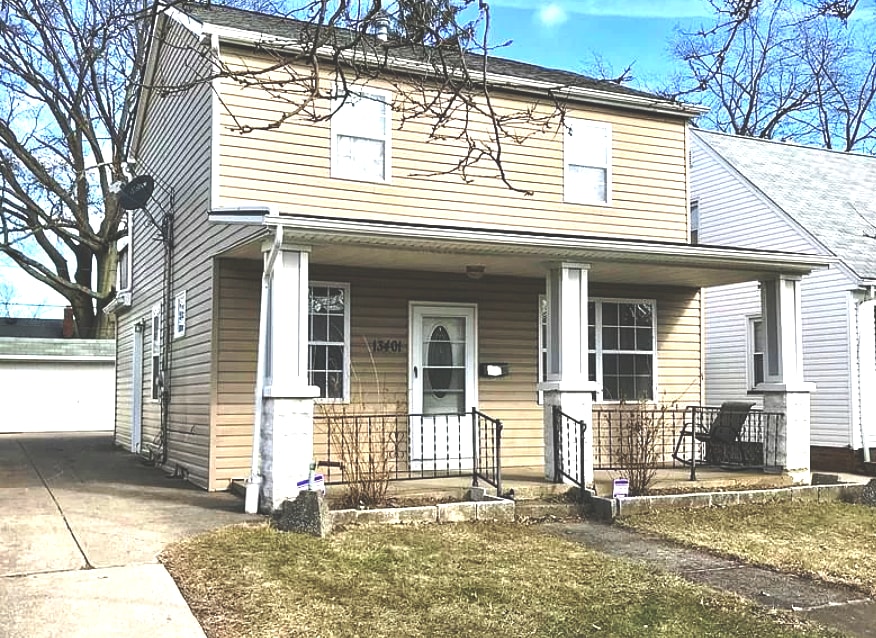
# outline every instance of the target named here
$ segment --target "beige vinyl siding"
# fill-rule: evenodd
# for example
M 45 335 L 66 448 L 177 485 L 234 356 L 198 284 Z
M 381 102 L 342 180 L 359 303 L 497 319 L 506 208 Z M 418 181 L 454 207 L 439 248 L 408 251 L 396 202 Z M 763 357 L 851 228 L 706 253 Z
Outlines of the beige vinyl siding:
M 122 335 L 122 331 L 117 320 L 116 335 L 115 397 L 115 443 L 130 451 L 131 439 L 132 413 L 131 399 L 133 391 L 132 385 L 133 379 L 133 326 L 126 324 L 124 329 L 131 334 Z
M 255 261 L 233 260 L 217 260 L 216 300 L 214 310 L 216 321 L 216 400 L 214 405 L 211 489 L 226 489 L 231 480 L 248 477 L 250 469 L 259 326 L 262 263 Z
M 162 57 L 154 84 L 181 89 L 143 95 L 149 102 L 143 118 L 142 131 L 133 150 L 139 174 L 151 174 L 158 183 L 148 211 L 158 219 L 172 211 L 174 218 L 171 300 L 180 291 L 186 291 L 187 323 L 184 337 L 164 342 L 170 350 L 170 372 L 168 376 L 171 395 L 167 441 L 167 467 L 177 470 L 198 486 L 209 487 L 212 397 L 214 393 L 211 349 L 213 338 L 213 256 L 258 230 L 208 225 L 207 215 L 210 205 L 213 94 L 209 83 L 201 80 L 210 74 L 204 47 L 195 37 L 170 21 L 156 54 Z M 143 212 L 133 213 L 133 307 L 120 317 L 120 352 L 129 357 L 134 321 L 146 321 L 144 336 L 143 439 L 144 447 L 158 440 L 161 419 L 159 402 L 151 399 L 151 308 L 163 298 L 163 254 L 156 230 Z M 122 365 L 118 383 L 120 395 L 116 414 L 122 419 L 118 441 L 130 440 L 130 390 L 125 391 Z
M 356 414 L 407 410 L 408 392 L 409 307 L 411 301 L 477 304 L 478 362 L 508 362 L 511 375 L 501 379 L 478 379 L 479 410 L 504 422 L 503 466 L 507 468 L 543 465 L 543 411 L 537 400 L 538 332 L 538 296 L 544 292 L 544 279 L 487 276 L 477 282 L 458 275 L 389 270 L 349 269 L 311 265 L 310 280 L 350 283 L 352 385 L 350 404 L 316 404 L 315 458 L 323 458 L 326 435 L 319 418 L 327 414 Z M 220 270 L 218 326 L 219 336 L 219 392 L 217 398 L 216 458 L 222 466 L 212 487 L 220 489 L 227 480 L 248 476 L 252 415 L 252 391 L 255 383 L 260 265 L 225 262 Z M 656 299 L 658 330 L 658 400 L 685 405 L 697 403 L 700 391 L 699 292 L 691 289 L 663 289 L 592 284 L 592 296 Z M 401 352 L 369 352 L 369 344 L 375 339 L 398 340 L 406 345 Z
M 290 106 L 256 87 L 244 88 L 226 80 L 222 90 L 220 198 L 230 204 L 236 201 L 270 202 L 280 211 L 350 218 L 526 230 L 540 230 L 685 241 L 687 236 L 686 173 L 684 119 L 647 116 L 630 112 L 572 108 L 567 115 L 612 123 L 612 165 L 611 206 L 591 206 L 563 203 L 563 130 L 556 121 L 549 131 L 535 134 L 520 145 L 506 138 L 502 147 L 503 166 L 515 187 L 534 191 L 531 196 L 510 190 L 498 178 L 495 166 L 484 160 L 466 173 L 473 183 L 465 184 L 458 174 L 437 174 L 452 170 L 468 146 L 459 140 L 449 139 L 427 142 L 428 121 L 410 120 L 400 129 L 400 113 L 394 113 L 391 183 L 382 184 L 330 178 L 330 123 L 291 118 L 278 128 L 240 134 L 231 129 L 236 126 L 266 126 Z M 507 96 L 496 97 L 497 108 L 505 112 L 531 106 L 529 102 Z M 475 117 L 471 126 L 485 140 L 489 122 Z M 324 105 L 319 105 L 321 116 L 329 113 Z M 537 106 L 535 111 L 544 114 L 547 107 Z M 225 57 L 233 65 L 233 56 Z

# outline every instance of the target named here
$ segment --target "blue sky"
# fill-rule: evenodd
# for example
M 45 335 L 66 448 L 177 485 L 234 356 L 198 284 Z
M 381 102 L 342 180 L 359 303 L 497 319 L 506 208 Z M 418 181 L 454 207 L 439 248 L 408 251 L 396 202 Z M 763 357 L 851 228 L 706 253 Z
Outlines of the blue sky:
M 493 43 L 513 40 L 509 47 L 496 52 L 500 57 L 507 57 L 546 66 L 580 72 L 593 71 L 595 56 L 600 56 L 614 74 L 618 75 L 632 63 L 635 87 L 657 89 L 664 85 L 676 67 L 671 51 L 670 42 L 676 27 L 695 28 L 711 19 L 714 13 L 706 0 L 491 0 Z

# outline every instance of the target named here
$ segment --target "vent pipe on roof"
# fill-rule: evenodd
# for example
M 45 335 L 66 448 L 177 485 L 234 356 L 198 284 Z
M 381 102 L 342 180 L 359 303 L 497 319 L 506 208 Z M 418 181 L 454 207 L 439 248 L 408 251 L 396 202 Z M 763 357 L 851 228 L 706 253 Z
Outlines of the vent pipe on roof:
M 375 35 L 378 40 L 385 42 L 388 40 L 389 26 L 389 17 L 384 11 L 380 11 L 374 18 L 375 31 Z

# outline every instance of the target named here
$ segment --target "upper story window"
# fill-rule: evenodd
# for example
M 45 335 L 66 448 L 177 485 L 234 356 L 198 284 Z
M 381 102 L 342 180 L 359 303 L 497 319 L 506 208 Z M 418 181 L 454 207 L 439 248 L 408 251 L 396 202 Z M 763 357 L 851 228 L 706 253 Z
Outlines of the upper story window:
M 691 244 L 698 244 L 698 233 L 700 222 L 700 214 L 699 199 L 691 199 L 690 204 L 690 240 Z
M 633 402 L 643 400 L 653 400 L 656 383 L 656 337 L 655 304 L 654 300 L 628 300 L 606 299 L 591 301 L 588 305 L 589 377 L 603 387 L 598 400 Z
M 320 388 L 319 398 L 333 400 L 349 400 L 350 382 L 350 324 L 349 283 L 325 283 L 313 282 L 309 290 L 309 342 L 308 365 L 309 383 Z
M 333 107 L 337 109 L 331 119 L 331 177 L 374 182 L 389 182 L 391 172 L 391 127 L 392 121 L 391 96 L 388 92 L 375 89 L 357 88 L 345 97 L 338 97 Z
M 604 122 L 576 119 L 570 119 L 566 121 L 567 128 L 564 143 L 564 201 L 571 203 L 586 204 L 609 204 L 611 199 L 610 185 L 611 181 L 611 125 Z

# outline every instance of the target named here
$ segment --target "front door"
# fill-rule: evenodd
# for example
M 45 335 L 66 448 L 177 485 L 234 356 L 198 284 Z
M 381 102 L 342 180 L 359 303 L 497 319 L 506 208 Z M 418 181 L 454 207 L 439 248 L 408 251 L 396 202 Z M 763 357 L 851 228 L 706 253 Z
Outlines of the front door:
M 476 308 L 471 305 L 446 305 L 412 304 L 410 334 L 410 421 L 411 467 L 413 471 L 448 471 L 458 469 L 472 469 L 474 451 L 471 409 L 477 404 L 476 391 Z

